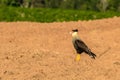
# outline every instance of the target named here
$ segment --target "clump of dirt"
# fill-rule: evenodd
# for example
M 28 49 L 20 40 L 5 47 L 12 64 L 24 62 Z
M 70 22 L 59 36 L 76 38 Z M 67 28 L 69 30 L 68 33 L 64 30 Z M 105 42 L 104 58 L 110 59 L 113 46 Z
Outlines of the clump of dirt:
M 114 18 L 95 20 L 72 22 L 74 21 L 68 22 L 59 22 L 47 23 L 25 22 L 0 22 L 0 80 L 119 80 L 120 70 L 120 44 L 120 17 L 114 17 Z M 98 57 L 95 60 L 91 59 L 88 55 L 83 53 L 81 56 L 81 60 L 77 62 L 75 60 L 76 55 L 71 40 L 71 34 L 69 34 L 71 30 L 77 28 L 78 28 L 80 37 Z

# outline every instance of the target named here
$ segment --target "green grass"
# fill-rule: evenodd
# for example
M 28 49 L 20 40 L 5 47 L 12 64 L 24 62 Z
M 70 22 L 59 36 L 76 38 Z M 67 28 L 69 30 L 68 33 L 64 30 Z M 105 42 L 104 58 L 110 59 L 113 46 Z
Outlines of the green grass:
M 120 13 L 119 12 L 115 12 L 111 11 L 103 12 L 87 11 L 75 10 L 56 9 L 42 8 L 24 8 L 16 7 L 18 8 L 14 7 L 0 7 L 0 21 L 5 21 L 9 22 L 14 21 L 27 21 L 42 22 L 56 22 L 61 21 L 59 22 L 66 21 L 71 21 L 86 20 L 91 20 L 96 19 L 107 18 L 115 16 L 120 16 Z

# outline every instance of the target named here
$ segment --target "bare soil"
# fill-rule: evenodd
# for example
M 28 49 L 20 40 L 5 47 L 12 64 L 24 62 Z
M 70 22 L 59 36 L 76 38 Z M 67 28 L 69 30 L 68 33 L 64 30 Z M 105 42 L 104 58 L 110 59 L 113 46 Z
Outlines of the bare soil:
M 0 80 L 120 80 L 120 17 L 115 17 L 113 18 L 97 20 L 81 21 L 73 22 L 75 21 L 67 22 L 58 22 L 48 23 L 26 22 L 0 22 Z M 81 56 L 81 60 L 79 61 L 75 61 L 76 54 L 73 46 L 71 40 L 71 34 L 69 34 L 71 30 L 77 28 L 78 28 L 80 37 L 98 57 L 95 60 L 91 59 L 88 55 L 83 53 Z

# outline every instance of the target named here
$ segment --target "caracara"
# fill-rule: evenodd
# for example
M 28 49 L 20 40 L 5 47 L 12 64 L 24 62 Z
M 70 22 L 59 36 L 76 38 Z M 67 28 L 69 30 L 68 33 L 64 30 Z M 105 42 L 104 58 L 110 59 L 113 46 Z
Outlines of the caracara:
M 95 59 L 96 55 L 92 52 L 91 51 L 83 41 L 79 38 L 78 33 L 78 29 L 74 29 L 73 31 L 72 29 L 72 42 L 74 46 L 75 50 L 76 48 L 77 55 L 76 60 L 80 60 L 80 54 L 83 52 L 87 53 L 91 58 Z

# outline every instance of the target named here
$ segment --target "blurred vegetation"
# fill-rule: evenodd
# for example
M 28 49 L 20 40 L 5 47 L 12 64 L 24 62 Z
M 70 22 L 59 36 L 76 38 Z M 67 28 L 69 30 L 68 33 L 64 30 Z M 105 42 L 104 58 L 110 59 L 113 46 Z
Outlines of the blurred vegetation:
M 111 17 L 116 16 L 120 16 L 120 0 L 0 0 L 0 21 L 29 21 L 46 22 L 63 21 L 69 21 L 74 20 L 72 21 L 83 20 L 98 19 Z
M 43 22 L 47 22 L 62 21 L 70 21 L 85 20 L 98 19 L 111 17 L 116 16 L 120 16 L 119 12 L 108 11 L 104 12 L 89 11 L 75 10 L 58 9 L 44 8 L 24 8 L 16 7 L 18 8 L 14 7 L 3 7 L 5 8 L 1 8 L 0 11 L 0 21 L 28 21 Z
M 3 5 L 9 6 L 22 7 L 28 8 L 29 7 L 33 7 L 31 8 L 35 7 L 34 8 L 38 7 L 47 8 L 55 8 L 70 9 L 75 9 L 84 10 L 88 10 L 103 11 L 112 10 L 116 11 L 120 11 L 120 0 L 0 0 L 0 4 Z

